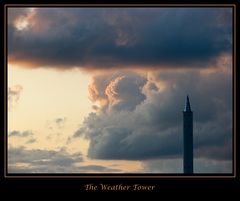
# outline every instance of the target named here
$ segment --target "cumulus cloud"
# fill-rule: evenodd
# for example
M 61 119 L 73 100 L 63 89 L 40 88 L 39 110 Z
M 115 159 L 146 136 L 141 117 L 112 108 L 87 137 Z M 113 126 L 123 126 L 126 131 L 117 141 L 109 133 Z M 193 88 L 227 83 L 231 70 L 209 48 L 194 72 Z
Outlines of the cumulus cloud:
M 186 93 L 190 95 L 190 99 L 194 113 L 194 153 L 196 158 L 204 158 L 218 160 L 231 160 L 232 153 L 231 144 L 232 140 L 231 113 L 232 94 L 231 89 L 231 73 L 223 71 L 216 71 L 205 74 L 198 70 L 189 70 L 189 72 L 183 71 L 173 73 L 172 71 L 161 71 L 148 74 L 140 88 L 131 86 L 135 86 L 133 81 L 128 83 L 129 89 L 137 91 L 130 94 L 141 93 L 145 96 L 144 100 L 136 101 L 134 107 L 120 107 L 116 110 L 106 110 L 96 113 L 92 113 L 85 119 L 84 124 L 74 135 L 74 137 L 84 136 L 91 141 L 88 152 L 90 157 L 101 159 L 134 159 L 138 160 L 154 158 L 177 158 L 182 157 L 182 112 L 186 97 Z M 106 84 L 105 87 L 94 87 L 103 90 L 98 93 L 104 95 Z M 132 106 L 132 102 L 126 99 L 125 103 Z M 118 82 L 112 84 L 117 87 Z M 103 75 L 101 78 L 105 80 Z
M 94 77 L 92 82 L 89 86 L 89 96 L 93 103 L 97 103 L 102 111 L 109 110 L 129 110 L 131 111 L 135 109 L 136 105 L 140 104 L 147 97 L 142 93 L 142 89 L 147 80 L 141 75 L 134 73 L 126 72 L 124 73 L 115 73 L 111 76 L 107 75 L 99 75 Z
M 17 8 L 8 8 L 8 56 L 10 62 L 24 63 L 23 66 L 36 67 L 52 67 L 65 69 L 74 67 L 78 67 L 86 69 L 106 69 L 118 67 L 123 68 L 132 66 L 143 67 L 165 68 L 166 66 L 185 67 L 204 67 L 210 62 L 214 63 L 220 55 L 227 53 L 231 53 L 232 17 L 232 12 L 231 8 L 63 8 L 39 8 L 35 9 Z
M 20 98 L 20 94 L 23 88 L 21 85 L 14 85 L 16 86 L 8 87 L 8 110 L 12 110 L 10 109 L 15 106 L 18 102 Z

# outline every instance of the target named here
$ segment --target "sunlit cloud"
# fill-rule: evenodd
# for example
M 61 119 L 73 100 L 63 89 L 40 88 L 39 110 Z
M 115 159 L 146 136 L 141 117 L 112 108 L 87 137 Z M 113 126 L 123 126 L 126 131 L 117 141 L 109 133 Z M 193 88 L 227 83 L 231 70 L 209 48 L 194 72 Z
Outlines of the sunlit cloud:
M 34 8 L 28 8 L 26 13 L 24 14 L 26 15 L 21 15 L 17 18 L 14 20 L 14 24 L 17 30 L 19 31 L 23 31 L 29 28 L 32 24 L 32 20 L 36 14 L 36 9 Z

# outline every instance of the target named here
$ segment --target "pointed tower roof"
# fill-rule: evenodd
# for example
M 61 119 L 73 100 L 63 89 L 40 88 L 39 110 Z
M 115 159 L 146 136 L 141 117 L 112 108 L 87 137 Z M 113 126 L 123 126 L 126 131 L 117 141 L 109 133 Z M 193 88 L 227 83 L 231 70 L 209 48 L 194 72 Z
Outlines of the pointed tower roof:
M 187 94 L 187 98 L 184 109 L 184 112 L 191 112 L 191 110 L 189 98 Z

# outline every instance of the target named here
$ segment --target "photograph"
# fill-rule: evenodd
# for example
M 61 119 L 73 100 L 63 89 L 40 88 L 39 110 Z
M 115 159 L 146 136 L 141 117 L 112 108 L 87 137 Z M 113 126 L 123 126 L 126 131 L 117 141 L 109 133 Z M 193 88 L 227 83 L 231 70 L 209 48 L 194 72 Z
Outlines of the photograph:
M 4 10 L 4 124 L 4 179 L 12 179 L 31 178 L 35 179 L 74 178 L 82 182 L 81 190 L 124 191 L 151 191 L 161 189 L 157 182 L 146 184 L 139 182 L 125 183 L 113 179 L 117 178 L 142 179 L 193 179 L 225 178 L 232 179 L 236 177 L 236 77 L 236 4 L 155 4 L 35 4 L 4 4 Z M 84 182 L 81 178 L 110 179 L 114 184 L 99 182 Z

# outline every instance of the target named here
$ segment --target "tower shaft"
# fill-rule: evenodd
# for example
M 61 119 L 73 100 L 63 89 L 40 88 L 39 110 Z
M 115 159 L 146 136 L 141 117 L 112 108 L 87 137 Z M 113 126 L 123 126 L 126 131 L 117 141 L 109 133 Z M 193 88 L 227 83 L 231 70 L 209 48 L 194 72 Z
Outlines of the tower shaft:
M 183 112 L 183 135 L 184 141 L 183 139 L 184 145 L 184 155 L 183 159 L 184 169 L 184 174 L 193 174 L 193 114 L 191 110 L 190 105 L 189 99 L 187 96 L 187 100 L 184 111 Z

